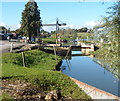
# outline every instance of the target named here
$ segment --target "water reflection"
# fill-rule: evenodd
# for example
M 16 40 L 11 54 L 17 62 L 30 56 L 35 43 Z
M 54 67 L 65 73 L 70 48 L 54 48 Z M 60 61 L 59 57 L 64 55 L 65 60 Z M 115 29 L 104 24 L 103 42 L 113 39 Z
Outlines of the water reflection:
M 102 62 L 95 58 L 94 57 L 93 55 L 86 56 L 86 53 L 85 56 L 81 55 L 83 53 L 80 51 L 72 51 L 72 53 L 71 58 L 63 60 L 63 62 L 61 68 L 63 73 L 69 75 L 69 76 L 81 81 L 88 84 L 96 87 L 103 90 L 118 96 L 118 92 L 119 88 L 118 85 L 120 81 L 119 82 L 118 72 L 112 68 L 107 64 L 105 63 L 104 65 Z M 75 54 L 79 54 L 77 57 L 77 55 L 75 56 Z M 72 56 L 73 54 L 74 56 Z
M 118 68 L 120 68 L 120 67 L 115 67 L 116 65 L 114 64 L 115 65 L 111 65 L 107 62 L 106 64 L 105 59 L 99 60 L 101 59 L 94 58 L 93 61 L 97 63 L 103 67 L 110 72 L 118 79 L 120 80 L 120 76 Z M 111 64 L 112 64 L 112 63 L 111 62 Z M 113 66 L 114 66 L 114 67 L 113 67 Z

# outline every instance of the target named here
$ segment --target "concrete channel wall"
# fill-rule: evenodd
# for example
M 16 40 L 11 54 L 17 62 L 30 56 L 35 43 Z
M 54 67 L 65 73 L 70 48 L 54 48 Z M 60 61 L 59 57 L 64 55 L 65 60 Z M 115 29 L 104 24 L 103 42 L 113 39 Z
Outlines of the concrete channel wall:
M 89 95 L 92 99 L 96 99 L 95 101 L 97 101 L 97 99 L 98 99 L 102 99 L 100 101 L 103 99 L 104 101 L 104 99 L 108 99 L 110 101 L 120 101 L 120 97 L 118 97 L 114 95 L 99 89 L 84 83 L 73 78 L 71 78 L 77 85 L 85 91 L 85 93 Z

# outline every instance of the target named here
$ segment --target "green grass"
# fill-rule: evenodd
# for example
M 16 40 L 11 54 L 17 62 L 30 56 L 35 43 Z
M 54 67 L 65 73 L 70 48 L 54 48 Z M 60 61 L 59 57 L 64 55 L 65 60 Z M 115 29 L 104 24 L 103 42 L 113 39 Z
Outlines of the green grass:
M 42 39 L 44 43 L 48 43 L 55 44 L 56 42 L 56 38 L 42 38 Z
M 79 33 L 76 34 L 79 36 L 84 35 L 82 36 L 87 36 L 91 35 L 91 33 L 83 32 Z
M 91 33 L 83 32 L 85 33 L 81 32 L 83 33 L 77 33 L 78 38 L 85 39 L 87 39 L 87 36 L 89 38 L 93 38 L 93 34 Z
M 2 101 L 2 99 L 7 100 L 5 101 L 9 100 L 14 101 L 11 99 L 14 99 L 10 96 L 9 95 L 7 92 L 3 92 L 1 96 L 0 94 L 0 101 Z
M 41 51 L 36 50 L 32 50 L 30 51 L 24 52 L 25 56 L 25 61 L 26 67 L 32 68 L 36 68 L 43 69 L 51 70 L 53 69 L 53 65 L 54 67 L 56 63 L 55 60 L 55 56 L 51 54 L 46 53 Z M 11 53 L 8 53 L 4 54 L 2 61 L 4 65 L 4 63 L 6 64 L 10 64 L 18 66 L 22 66 L 23 64 L 22 59 L 22 55 L 21 53 L 17 54 L 19 53 L 15 53 L 9 54 Z M 58 57 L 58 60 L 61 60 L 61 57 Z
M 67 76 L 58 71 L 53 71 L 54 66 L 55 68 L 56 62 L 54 56 L 55 58 L 55 56 L 51 54 L 46 53 L 38 50 L 33 50 L 25 52 L 25 58 L 27 66 L 28 67 L 23 67 L 22 64 L 22 60 L 21 53 L 11 53 L 3 54 L 2 61 L 2 77 L 12 77 L 10 78 L 15 79 L 26 80 L 24 81 L 29 82 L 42 88 L 46 88 L 43 90 L 47 91 L 54 90 L 60 90 L 62 95 L 65 96 L 69 96 L 73 98 L 85 99 L 89 99 L 90 97 L 85 94 L 84 91 L 83 91 Z M 58 57 L 60 62 L 61 58 L 61 57 Z

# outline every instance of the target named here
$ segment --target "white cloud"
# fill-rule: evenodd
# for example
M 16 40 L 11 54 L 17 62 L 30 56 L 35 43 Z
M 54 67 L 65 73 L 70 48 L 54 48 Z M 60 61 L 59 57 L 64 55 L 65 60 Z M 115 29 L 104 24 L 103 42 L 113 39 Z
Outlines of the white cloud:
M 54 31 L 56 30 L 56 26 L 43 26 L 43 28 L 44 30 L 49 32 Z M 72 24 L 69 25 L 63 26 L 58 27 L 60 28 L 58 29 L 65 28 L 63 29 L 69 28 L 73 29 L 76 28 L 76 25 Z
M 93 27 L 101 23 L 97 21 L 86 21 L 85 24 L 85 26 L 89 27 Z
M 19 28 L 20 28 L 21 24 L 17 24 L 7 25 L 3 22 L 0 22 L 0 26 L 3 26 L 7 28 L 7 29 L 10 28 L 10 30 L 15 30 Z
M 5 26 L 5 23 L 1 22 L 0 21 L 0 26 Z
M 75 26 L 77 25 L 71 24 L 68 25 L 59 27 L 62 28 L 69 28 L 73 29 L 77 27 Z
M 55 25 L 54 27 L 52 26 L 44 26 L 42 27 L 45 31 L 52 32 L 50 31 L 55 31 L 56 29 Z
M 19 29 L 21 26 L 21 24 L 16 25 L 18 26 Z
M 9 30 L 15 30 L 19 28 L 20 28 L 21 24 L 12 24 L 14 25 L 10 25 L 7 27 L 11 29 Z

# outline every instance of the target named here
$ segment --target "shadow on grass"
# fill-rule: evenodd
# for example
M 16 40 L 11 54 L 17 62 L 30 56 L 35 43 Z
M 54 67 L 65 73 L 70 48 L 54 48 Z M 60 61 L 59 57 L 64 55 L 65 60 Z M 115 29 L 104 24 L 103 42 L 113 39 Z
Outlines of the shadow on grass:
M 39 49 L 42 51 L 46 53 L 53 54 L 54 54 L 54 51 L 49 49 Z
M 8 77 L 0 77 L 0 80 L 10 79 L 14 78 L 23 77 L 25 76 L 10 76 Z

